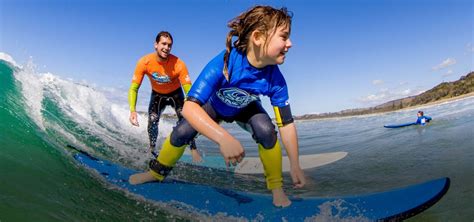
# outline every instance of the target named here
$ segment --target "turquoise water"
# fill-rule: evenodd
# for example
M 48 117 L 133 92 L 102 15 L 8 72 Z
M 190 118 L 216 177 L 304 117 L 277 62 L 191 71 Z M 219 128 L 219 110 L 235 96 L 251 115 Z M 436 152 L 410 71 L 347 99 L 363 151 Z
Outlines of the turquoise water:
M 174 220 L 226 220 L 221 217 L 210 218 L 195 212 L 186 212 L 165 204 L 148 202 L 125 192 L 111 187 L 75 163 L 65 145 L 70 144 L 85 150 L 94 155 L 133 168 L 144 169 L 150 156 L 144 152 L 147 146 L 146 116 L 140 116 L 141 127 L 131 127 L 128 121 L 128 104 L 110 98 L 105 92 L 49 74 L 36 73 L 32 65 L 20 69 L 4 61 L 0 61 L 0 174 L 0 221 L 151 221 Z M 349 153 L 346 158 L 326 166 L 306 171 L 308 185 L 302 190 L 292 190 L 289 175 L 285 175 L 285 187 L 290 195 L 311 196 L 335 196 L 360 194 L 385 190 L 446 176 L 451 178 L 451 188 L 442 200 L 426 211 L 408 221 L 472 221 L 474 217 L 474 151 L 474 96 L 466 99 L 397 112 L 367 116 L 326 120 L 300 121 L 296 123 L 299 132 L 300 152 L 304 154 L 344 151 Z M 224 172 L 202 171 L 178 165 L 172 176 L 190 181 L 255 192 L 266 192 L 263 178 L 259 176 L 233 176 Z M 385 129 L 383 125 L 415 121 L 417 109 L 423 109 L 426 115 L 433 117 L 433 122 L 426 127 L 416 126 L 397 129 Z M 232 124 L 223 124 L 229 131 L 242 141 L 248 156 L 257 156 L 256 147 L 247 133 Z M 197 141 L 199 148 L 207 155 L 219 154 L 216 146 L 201 136 Z M 164 120 L 160 126 L 160 140 L 171 131 L 174 122 Z

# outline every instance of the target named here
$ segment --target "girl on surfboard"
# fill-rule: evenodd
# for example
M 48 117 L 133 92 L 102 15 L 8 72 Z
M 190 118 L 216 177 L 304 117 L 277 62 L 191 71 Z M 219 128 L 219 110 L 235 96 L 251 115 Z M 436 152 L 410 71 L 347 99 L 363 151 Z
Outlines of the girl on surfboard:
M 298 143 L 297 134 L 290 107 L 287 85 L 278 65 L 283 64 L 287 53 L 293 44 L 290 40 L 292 14 L 288 12 L 286 8 L 276 9 L 269 6 L 255 6 L 231 20 L 227 25 L 230 29 L 226 39 L 226 49 L 209 62 L 203 70 L 189 92 L 182 113 L 185 119 L 180 121 L 163 143 L 159 156 L 154 160 L 150 161 L 150 171 L 130 176 L 130 183 L 135 184 L 164 179 L 182 155 L 186 146 L 199 132 L 218 144 L 227 165 L 236 165 L 244 158 L 245 152 L 240 142 L 219 125 L 220 121 L 236 122 L 243 128 L 250 132 L 257 143 L 260 158 L 264 167 L 267 188 L 272 191 L 274 205 L 278 207 L 288 207 L 291 203 L 282 188 L 282 152 L 275 127 L 267 113 L 262 106 L 259 96 L 263 95 L 268 96 L 273 107 L 280 135 L 291 165 L 290 172 L 295 188 L 302 188 L 305 184 L 305 178 L 299 162 Z

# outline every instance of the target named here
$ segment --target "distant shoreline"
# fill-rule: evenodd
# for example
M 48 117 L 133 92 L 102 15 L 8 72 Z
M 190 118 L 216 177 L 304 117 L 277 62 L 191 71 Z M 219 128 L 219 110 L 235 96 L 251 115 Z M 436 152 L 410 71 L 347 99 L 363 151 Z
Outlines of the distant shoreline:
M 332 116 L 317 116 L 309 118 L 301 118 L 305 115 L 301 116 L 295 116 L 295 120 L 300 121 L 314 120 L 331 119 L 335 119 L 348 118 L 366 116 L 376 115 L 407 110 L 411 109 L 415 109 L 421 107 L 434 105 L 444 103 L 451 102 L 471 97 L 474 97 L 474 92 L 469 93 L 465 94 L 455 97 L 447 98 L 445 98 L 435 101 L 429 102 L 429 103 L 411 106 L 405 107 L 401 109 L 387 111 L 383 111 L 371 113 L 361 114 L 350 115 Z M 177 119 L 177 118 L 176 114 L 172 113 L 174 114 L 162 114 L 162 117 L 166 119 Z M 139 113 L 144 115 L 148 115 L 148 113 L 146 112 L 139 112 Z
M 391 112 L 404 110 L 409 109 L 413 109 L 419 107 L 433 105 L 439 104 L 447 102 L 451 102 L 457 100 L 459 100 L 473 96 L 474 96 L 474 92 L 472 92 L 470 93 L 464 94 L 456 97 L 446 98 L 445 98 L 435 101 L 424 104 L 417 105 L 403 108 L 398 110 L 391 111 Z
M 438 104 L 447 103 L 459 100 L 465 99 L 470 97 L 474 97 L 474 92 L 464 94 L 456 97 L 446 98 L 424 104 L 417 105 L 405 107 L 401 109 L 387 111 L 383 111 L 371 113 L 355 115 L 333 116 L 324 116 L 308 118 L 302 118 L 298 119 L 296 116 L 296 120 L 300 121 L 315 120 L 319 120 L 326 119 L 324 120 L 335 119 L 347 118 L 358 117 L 376 115 L 389 113 L 402 111 L 419 108 L 419 107 L 430 106 Z
M 365 116 L 369 115 L 393 112 L 409 109 L 416 109 L 419 107 L 432 105 L 470 97 L 474 95 L 474 73 L 472 71 L 464 76 L 461 76 L 459 80 L 451 82 L 443 82 L 432 88 L 420 94 L 390 101 L 384 103 L 376 106 L 365 108 L 358 108 L 342 110 L 338 112 L 333 112 L 317 114 L 306 114 L 299 116 L 294 116 L 294 120 L 306 120 L 319 119 L 336 118 L 360 116 Z

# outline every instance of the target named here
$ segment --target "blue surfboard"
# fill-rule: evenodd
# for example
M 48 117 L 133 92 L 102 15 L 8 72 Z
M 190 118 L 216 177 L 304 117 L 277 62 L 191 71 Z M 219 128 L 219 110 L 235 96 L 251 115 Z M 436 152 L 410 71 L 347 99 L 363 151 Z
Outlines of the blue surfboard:
M 399 128 L 409 126 L 418 124 L 415 122 L 410 122 L 412 123 L 407 123 L 395 125 L 384 125 L 385 128 Z
M 168 178 L 161 182 L 155 182 L 138 185 L 129 184 L 128 179 L 130 175 L 137 173 L 137 171 L 108 161 L 96 158 L 82 151 L 74 153 L 74 159 L 87 168 L 97 173 L 111 184 L 152 201 L 177 205 L 182 209 L 188 209 L 212 216 L 219 214 L 248 220 L 279 221 L 283 219 L 294 221 L 300 221 L 317 216 L 321 213 L 321 209 L 327 210 L 327 206 L 331 207 L 329 211 L 338 218 L 367 219 L 371 221 L 380 220 L 401 220 L 418 214 L 436 203 L 447 192 L 450 182 L 449 178 L 442 178 L 406 187 L 383 192 L 356 196 L 325 198 L 312 197 L 304 198 L 291 198 L 292 204 L 285 208 L 277 208 L 272 205 L 272 197 L 268 195 L 236 191 L 175 180 Z

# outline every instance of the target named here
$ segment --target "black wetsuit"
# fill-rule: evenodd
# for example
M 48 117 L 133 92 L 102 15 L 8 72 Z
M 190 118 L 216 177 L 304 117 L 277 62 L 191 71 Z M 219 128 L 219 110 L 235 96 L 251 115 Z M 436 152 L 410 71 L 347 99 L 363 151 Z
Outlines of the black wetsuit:
M 181 88 L 178 89 L 168 94 L 161 94 L 156 92 L 152 90 L 149 107 L 148 114 L 149 114 L 148 119 L 148 131 L 151 148 L 155 148 L 158 134 L 158 130 L 159 120 L 164 109 L 169 105 L 174 108 L 175 111 L 178 118 L 178 122 L 184 118 L 181 113 L 184 103 L 184 94 Z M 190 140 L 189 144 L 191 149 L 196 149 L 194 140 Z

